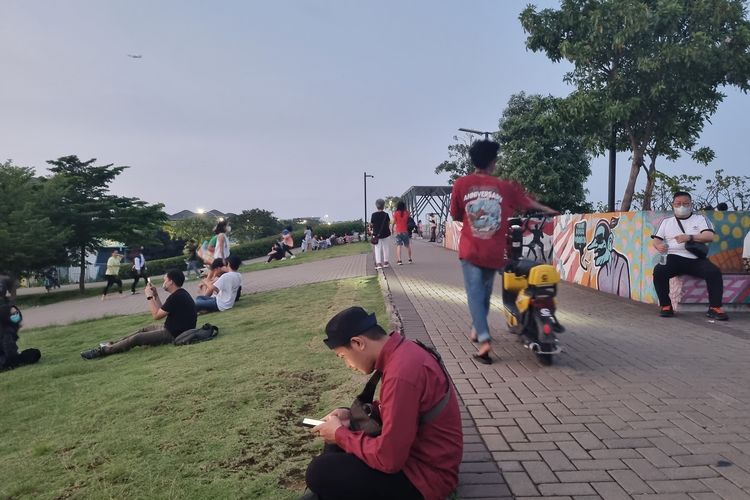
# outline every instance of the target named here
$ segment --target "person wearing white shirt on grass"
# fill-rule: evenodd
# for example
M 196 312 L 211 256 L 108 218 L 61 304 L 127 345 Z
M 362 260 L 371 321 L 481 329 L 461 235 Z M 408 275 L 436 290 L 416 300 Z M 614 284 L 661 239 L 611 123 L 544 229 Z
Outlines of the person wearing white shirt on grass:
M 241 264 L 241 259 L 235 255 L 231 255 L 226 259 L 226 264 L 222 269 L 223 273 L 210 287 L 208 291 L 210 295 L 200 296 L 196 297 L 195 302 L 196 312 L 218 312 L 227 310 L 232 308 L 235 302 L 242 283 L 241 275 L 237 271 Z

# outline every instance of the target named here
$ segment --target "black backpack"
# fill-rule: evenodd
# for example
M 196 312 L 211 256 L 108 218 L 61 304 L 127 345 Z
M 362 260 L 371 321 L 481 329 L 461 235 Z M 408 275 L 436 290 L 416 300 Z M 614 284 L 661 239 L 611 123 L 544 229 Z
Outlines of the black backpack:
M 214 338 L 218 335 L 219 328 L 206 322 L 201 328 L 190 329 L 185 331 L 176 337 L 173 341 L 174 345 L 180 346 L 210 340 Z
M 408 220 L 407 221 L 407 227 L 409 232 L 413 232 L 417 229 L 417 225 L 413 217 L 409 216 Z

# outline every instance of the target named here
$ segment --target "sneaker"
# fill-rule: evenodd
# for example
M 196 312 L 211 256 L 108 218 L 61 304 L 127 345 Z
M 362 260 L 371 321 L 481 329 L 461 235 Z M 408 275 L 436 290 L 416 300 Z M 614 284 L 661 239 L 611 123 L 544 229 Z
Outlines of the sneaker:
M 384 262 L 382 265 L 383 268 L 385 268 L 389 267 L 389 263 L 388 262 Z
M 375 266 L 375 270 L 379 270 L 383 269 L 383 266 L 378 264 L 378 265 Z
M 411 258 L 409 258 L 408 261 L 409 264 L 412 264 L 413 262 Z
M 97 358 L 103 356 L 103 350 L 102 346 L 97 346 L 97 347 L 84 351 L 80 353 L 82 358 L 88 360 Z
M 289 258 L 291 259 L 295 259 L 296 257 L 297 256 L 293 255 Z
M 662 306 L 660 310 L 659 315 L 662 317 L 673 317 L 674 315 L 674 311 L 671 305 L 667 305 L 669 306 Z
M 706 317 L 720 321 L 726 321 L 729 319 L 727 314 L 723 310 L 721 307 L 710 307 L 706 313 Z
M 404 265 L 401 263 L 403 262 L 399 260 L 398 262 L 397 260 L 397 265 L 399 266 Z

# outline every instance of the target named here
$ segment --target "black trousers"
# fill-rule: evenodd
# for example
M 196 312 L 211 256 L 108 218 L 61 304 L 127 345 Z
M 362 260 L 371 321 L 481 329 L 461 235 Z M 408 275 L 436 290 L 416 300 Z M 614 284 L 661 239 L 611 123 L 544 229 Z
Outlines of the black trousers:
M 145 272 L 141 271 L 131 270 L 131 275 L 133 278 L 133 283 L 131 288 L 131 292 L 135 293 L 136 287 L 140 279 L 143 278 L 145 284 L 147 276 Z
M 38 349 L 30 348 L 32 349 L 27 349 L 19 353 L 9 356 L 0 363 L 0 370 L 13 369 L 25 365 L 34 364 L 41 358 L 41 354 Z
M 707 259 L 691 259 L 676 255 L 668 255 L 666 263 L 655 266 L 653 274 L 653 283 L 661 306 L 672 305 L 669 296 L 669 281 L 673 276 L 688 275 L 704 279 L 707 285 L 710 307 L 722 307 L 723 282 L 721 270 Z
M 105 275 L 105 276 L 107 280 L 107 284 L 105 287 L 103 294 L 104 295 L 106 296 L 110 287 L 114 284 L 117 284 L 119 288 L 118 288 L 120 293 L 122 293 L 122 282 L 120 278 L 116 275 Z
M 314 458 L 309 465 L 306 474 L 306 480 L 308 488 L 318 495 L 321 500 L 374 500 L 378 499 L 421 500 L 424 498 L 407 478 L 403 472 L 388 474 L 378 471 L 370 467 L 353 454 L 347 453 L 335 445 L 326 445 L 322 454 Z

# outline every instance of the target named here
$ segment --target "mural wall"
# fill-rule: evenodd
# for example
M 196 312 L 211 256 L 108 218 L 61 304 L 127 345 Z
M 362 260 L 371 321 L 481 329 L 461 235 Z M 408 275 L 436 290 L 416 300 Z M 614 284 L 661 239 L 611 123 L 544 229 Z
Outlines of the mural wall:
M 655 233 L 662 219 L 673 216 L 671 212 L 617 212 L 611 213 L 572 215 L 563 215 L 556 218 L 553 238 L 554 260 L 563 279 L 627 298 L 652 303 L 657 302 L 652 282 L 654 266 L 659 263 L 662 256 L 652 247 L 650 235 Z M 750 229 L 750 213 L 709 211 L 704 214 L 713 225 L 717 235 L 710 245 L 709 259 L 719 267 L 724 275 L 725 288 L 724 301 L 728 303 L 750 303 L 750 275 L 744 270 L 742 256 L 744 242 Z M 671 287 L 675 303 L 707 303 L 707 293 L 703 282 L 688 277 L 675 280 Z
M 554 218 L 548 217 L 534 218 L 524 219 L 522 224 L 524 229 L 523 246 L 522 254 L 525 259 L 534 260 L 540 262 L 552 262 L 553 252 L 553 244 Z M 460 222 L 451 221 L 446 224 L 446 233 L 444 243 L 444 247 L 457 251 L 458 250 L 463 224 Z

